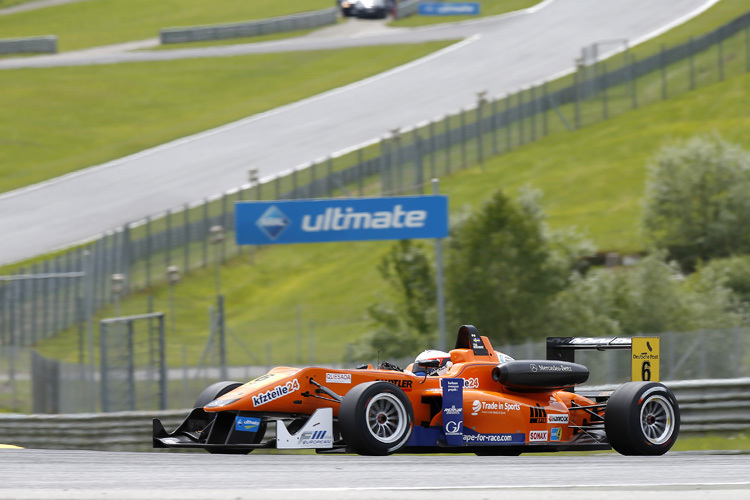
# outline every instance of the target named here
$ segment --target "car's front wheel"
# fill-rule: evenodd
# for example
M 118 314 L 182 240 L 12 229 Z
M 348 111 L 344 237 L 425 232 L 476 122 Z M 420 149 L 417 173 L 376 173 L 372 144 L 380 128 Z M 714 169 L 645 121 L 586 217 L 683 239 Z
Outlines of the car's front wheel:
M 624 455 L 662 455 L 672 447 L 679 433 L 680 423 L 679 406 L 673 393 L 664 384 L 649 382 L 631 382 L 623 385 L 614 392 L 608 401 L 605 413 L 605 427 L 607 438 L 614 449 Z
M 386 455 L 396 452 L 404 446 L 411 435 L 414 419 L 412 406 L 403 391 L 393 384 L 386 382 L 369 382 L 358 386 L 351 390 L 342 401 L 338 416 L 340 432 L 348 448 L 357 453 L 364 455 Z

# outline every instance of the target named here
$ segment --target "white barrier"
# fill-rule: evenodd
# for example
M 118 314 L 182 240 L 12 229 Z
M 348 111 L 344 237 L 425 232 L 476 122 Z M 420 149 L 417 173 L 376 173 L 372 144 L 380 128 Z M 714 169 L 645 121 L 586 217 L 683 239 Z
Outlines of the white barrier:
M 275 33 L 315 28 L 336 23 L 338 12 L 336 8 L 322 10 L 281 17 L 238 23 L 207 26 L 201 26 L 181 28 L 169 28 L 160 30 L 160 40 L 162 44 L 181 43 L 258 36 Z
M 32 37 L 11 39 L 4 39 L 0 40 L 0 54 L 38 53 L 57 53 L 57 37 L 53 35 L 47 36 Z

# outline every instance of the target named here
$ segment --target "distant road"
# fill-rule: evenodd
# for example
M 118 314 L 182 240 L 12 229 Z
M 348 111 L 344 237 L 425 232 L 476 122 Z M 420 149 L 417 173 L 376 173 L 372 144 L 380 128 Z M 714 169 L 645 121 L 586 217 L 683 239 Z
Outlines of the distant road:
M 98 64 L 200 57 L 220 57 L 261 52 L 324 49 L 388 43 L 414 43 L 430 40 L 459 39 L 463 41 L 434 54 L 369 79 L 227 125 L 37 185 L 0 195 L 0 264 L 9 263 L 86 240 L 115 227 L 237 187 L 246 182 L 248 167 L 258 167 L 262 177 L 268 177 L 380 137 L 393 127 L 407 127 L 475 103 L 477 91 L 488 90 L 491 95 L 500 95 L 570 70 L 582 47 L 602 40 L 627 39 L 632 45 L 701 12 L 718 0 L 549 0 L 523 13 L 459 24 L 413 29 L 400 29 L 381 34 L 344 37 L 310 37 L 246 45 L 137 53 L 90 51 L 80 54 L 0 60 L 0 69 L 65 65 Z

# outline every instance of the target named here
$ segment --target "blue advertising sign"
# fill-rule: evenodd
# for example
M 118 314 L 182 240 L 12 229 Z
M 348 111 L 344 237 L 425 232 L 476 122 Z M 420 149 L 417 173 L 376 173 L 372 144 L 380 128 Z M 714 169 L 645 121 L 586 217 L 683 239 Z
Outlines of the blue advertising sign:
M 448 234 L 448 198 L 443 195 L 419 196 L 278 201 L 260 202 L 237 202 L 235 209 L 236 240 L 238 245 L 248 244 L 257 245 L 349 241 L 415 239 L 424 238 L 445 238 Z
M 434 3 L 419 3 L 418 15 L 433 16 L 479 15 L 480 11 L 480 4 L 475 2 L 438 2 Z
M 446 446 L 463 446 L 463 393 L 464 379 L 460 378 L 444 378 L 440 380 L 443 393 L 443 406 L 442 410 L 443 428 L 445 435 Z

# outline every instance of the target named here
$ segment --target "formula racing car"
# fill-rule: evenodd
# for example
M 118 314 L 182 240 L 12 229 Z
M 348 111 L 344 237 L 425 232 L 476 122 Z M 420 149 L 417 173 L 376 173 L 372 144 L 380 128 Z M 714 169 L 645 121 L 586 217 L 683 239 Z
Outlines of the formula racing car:
M 480 455 L 515 455 L 528 452 L 614 449 L 624 455 L 662 455 L 672 447 L 679 433 L 680 417 L 677 401 L 668 387 L 653 381 L 628 382 L 611 391 L 588 394 L 575 392 L 575 386 L 588 381 L 588 368 L 573 361 L 566 348 L 622 348 L 625 340 L 558 338 L 553 350 L 549 346 L 546 360 L 515 360 L 494 350 L 488 338 L 480 335 L 476 328 L 466 324 L 459 329 L 455 348 L 449 352 L 450 362 L 443 373 L 433 374 L 442 361 L 430 359 L 414 363 L 403 370 L 386 362 L 376 368 L 371 365 L 350 369 L 277 367 L 249 383 L 221 382 L 208 386 L 198 398 L 194 408 L 175 432 L 167 432 L 158 418 L 153 421 L 153 447 L 158 448 L 201 448 L 213 453 L 244 454 L 258 448 L 297 449 L 306 448 L 324 452 L 344 451 L 367 455 L 386 455 L 398 452 L 471 452 Z

